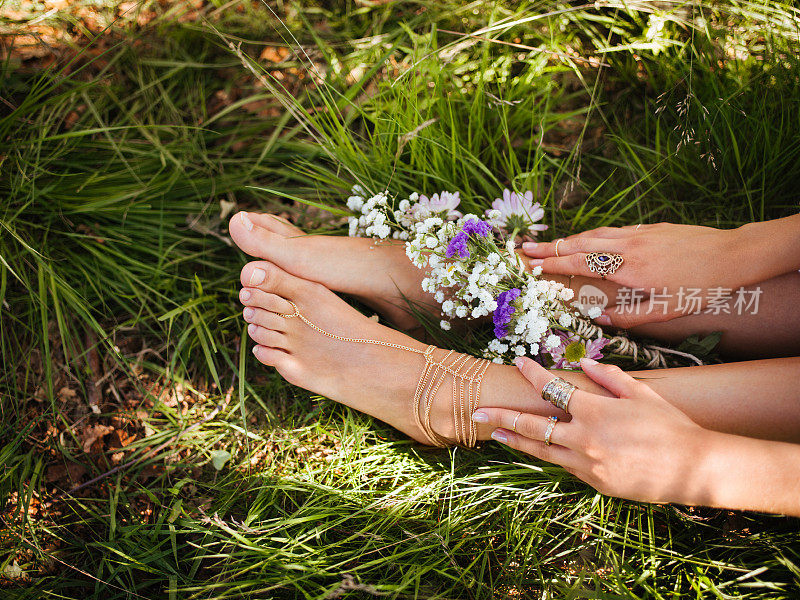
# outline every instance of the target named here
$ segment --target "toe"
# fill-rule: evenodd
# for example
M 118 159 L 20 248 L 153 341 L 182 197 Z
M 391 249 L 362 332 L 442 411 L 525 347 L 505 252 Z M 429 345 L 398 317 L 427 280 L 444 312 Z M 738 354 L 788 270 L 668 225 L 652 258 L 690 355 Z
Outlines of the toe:
M 275 294 L 269 293 L 257 288 L 243 288 L 240 292 L 239 297 L 242 304 L 249 307 L 253 307 L 280 314 L 291 314 L 294 310 L 291 304 L 285 299 Z
M 287 240 L 305 235 L 302 231 L 272 215 L 253 213 L 239 212 L 232 217 L 229 224 L 229 231 L 233 240 L 240 249 L 249 255 L 270 260 L 282 260 L 286 258 L 285 254 L 290 251 Z
M 293 225 L 283 218 L 269 213 L 247 213 L 247 217 L 255 224 L 255 227 L 259 227 L 280 235 L 287 237 L 293 237 L 307 235 L 301 229 Z
M 256 261 L 247 264 L 241 271 L 241 282 L 244 287 L 257 288 L 267 293 L 275 294 L 285 299 L 293 301 L 304 298 L 309 295 L 315 295 L 321 286 L 317 283 L 308 281 L 291 275 L 276 265 L 266 261 Z
M 267 366 L 271 366 L 280 369 L 284 367 L 291 359 L 291 355 L 283 350 L 266 346 L 257 345 L 253 347 L 253 352 L 259 362 Z
M 248 324 L 248 334 L 251 339 L 259 345 L 272 347 L 278 349 L 285 349 L 287 339 L 285 335 L 281 332 L 269 329 L 253 324 Z
M 285 318 L 273 312 L 261 309 L 246 307 L 243 311 L 244 320 L 248 323 L 256 325 L 260 327 L 277 331 L 282 333 L 286 331 L 287 321 Z

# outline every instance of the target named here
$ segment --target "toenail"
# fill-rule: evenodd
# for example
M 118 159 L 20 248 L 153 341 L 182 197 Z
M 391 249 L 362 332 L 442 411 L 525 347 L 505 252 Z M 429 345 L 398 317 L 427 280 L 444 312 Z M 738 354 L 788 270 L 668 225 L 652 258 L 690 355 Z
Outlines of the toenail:
M 252 319 L 255 313 L 254 309 L 248 307 L 244 309 L 243 313 L 244 319 L 248 321 Z
M 249 218 L 245 212 L 240 212 L 240 217 L 242 222 L 247 230 L 250 231 L 253 229 L 253 223 Z
M 266 277 L 266 273 L 263 269 L 255 268 L 252 272 L 250 280 L 250 285 L 258 285 L 262 283 Z
M 249 324 L 248 327 L 248 333 L 251 337 L 255 335 L 258 328 L 258 326 L 253 324 Z
M 246 289 L 242 289 L 240 293 L 240 299 L 243 301 L 248 301 L 251 297 L 252 295 L 250 291 Z

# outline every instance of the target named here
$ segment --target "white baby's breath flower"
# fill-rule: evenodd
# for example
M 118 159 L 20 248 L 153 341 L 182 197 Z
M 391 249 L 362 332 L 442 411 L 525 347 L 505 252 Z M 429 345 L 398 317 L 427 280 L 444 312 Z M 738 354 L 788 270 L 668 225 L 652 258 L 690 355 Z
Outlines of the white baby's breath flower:
M 557 335 L 551 334 L 544 340 L 544 345 L 546 349 L 551 350 L 555 348 L 561 344 L 561 338 Z
M 446 331 L 451 329 L 451 324 L 449 321 L 445 320 L 440 320 L 440 325 L 441 329 Z
M 564 287 L 564 288 L 560 290 L 558 295 L 561 301 L 568 302 L 574 298 L 574 290 L 568 287 Z
M 568 313 L 564 313 L 559 316 L 558 321 L 561 326 L 565 328 L 572 326 L 573 320 L 572 316 Z
M 588 309 L 587 316 L 591 319 L 595 319 L 599 317 L 602 313 L 602 309 L 598 306 L 594 306 Z

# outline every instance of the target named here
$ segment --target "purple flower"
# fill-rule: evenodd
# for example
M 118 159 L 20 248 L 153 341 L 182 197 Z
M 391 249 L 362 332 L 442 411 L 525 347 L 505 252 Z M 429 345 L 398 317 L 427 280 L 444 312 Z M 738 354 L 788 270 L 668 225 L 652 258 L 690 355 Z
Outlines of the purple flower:
M 448 244 L 446 251 L 446 257 L 451 258 L 457 254 L 462 259 L 468 258 L 470 254 L 467 244 L 471 235 L 478 235 L 486 238 L 491 232 L 491 226 L 487 223 L 483 221 L 475 219 L 471 219 L 462 225 L 462 230 L 454 236 Z
M 510 303 L 520 296 L 522 290 L 515 288 L 510 290 L 501 292 L 496 298 L 497 306 L 493 314 L 494 332 L 496 338 L 501 339 L 507 335 L 507 325 L 511 320 L 513 313 L 517 310 Z
M 491 232 L 492 226 L 488 223 L 478 219 L 469 219 L 464 224 L 462 228 L 463 232 L 469 235 L 475 234 L 486 238 Z
M 538 223 L 544 216 L 544 211 L 539 202 L 533 203 L 533 194 L 530 190 L 520 195 L 505 188 L 502 198 L 495 199 L 492 205 L 493 210 L 499 211 L 500 215 L 491 221 L 492 226 L 505 229 L 508 233 L 516 229 L 523 233 L 528 233 L 534 236 L 540 231 L 547 229 L 547 225 Z M 487 214 L 491 211 L 486 210 Z
M 461 259 L 469 258 L 470 254 L 467 245 L 469 238 L 467 234 L 461 231 L 452 238 L 447 247 L 446 252 L 446 257 L 451 258 L 457 253 Z
M 560 331 L 556 333 L 562 340 L 561 344 L 552 350 L 550 354 L 554 362 L 553 368 L 559 369 L 570 368 L 579 368 L 581 358 L 590 358 L 595 360 L 599 360 L 603 358 L 602 350 L 611 340 L 604 338 L 592 340 L 587 342 L 575 334 Z

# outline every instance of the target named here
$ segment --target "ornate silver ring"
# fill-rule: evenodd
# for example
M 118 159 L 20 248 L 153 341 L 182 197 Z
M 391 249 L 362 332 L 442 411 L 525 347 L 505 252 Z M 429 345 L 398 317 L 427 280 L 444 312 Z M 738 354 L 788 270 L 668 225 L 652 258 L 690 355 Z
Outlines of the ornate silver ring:
M 572 395 L 577 388 L 572 384 L 565 380 L 559 377 L 555 377 L 544 386 L 541 394 L 543 399 L 549 402 L 566 413 L 569 413 L 568 406 Z

